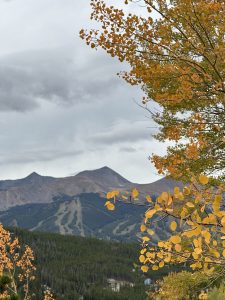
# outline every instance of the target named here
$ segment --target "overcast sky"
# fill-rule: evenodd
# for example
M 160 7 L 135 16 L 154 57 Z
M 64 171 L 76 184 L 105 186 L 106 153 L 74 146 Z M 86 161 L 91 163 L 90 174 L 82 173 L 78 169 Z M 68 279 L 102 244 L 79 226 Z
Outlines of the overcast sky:
M 59 177 L 67 176 L 88 169 L 94 169 L 107 165 L 128 179 L 137 182 L 151 182 L 159 178 L 155 170 L 148 160 L 148 156 L 153 152 L 161 153 L 164 148 L 150 137 L 154 131 L 152 122 L 147 113 L 136 104 L 141 98 L 141 92 L 138 87 L 131 87 L 115 74 L 126 67 L 109 57 L 102 51 L 96 51 L 88 48 L 84 42 L 79 38 L 79 30 L 83 27 L 91 27 L 89 0 L 0 0 L 0 37 L 1 41 L 0 56 L 0 179 L 24 177 L 34 171 L 44 175 Z M 119 1 L 110 1 L 115 3 Z

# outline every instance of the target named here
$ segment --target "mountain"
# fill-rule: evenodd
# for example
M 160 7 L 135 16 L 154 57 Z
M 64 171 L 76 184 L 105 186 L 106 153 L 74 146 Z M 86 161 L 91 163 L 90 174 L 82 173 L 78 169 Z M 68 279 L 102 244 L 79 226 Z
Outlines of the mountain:
M 78 175 L 62 178 L 57 178 L 46 176 L 42 176 L 34 172 L 25 178 L 16 180 L 6 180 L 0 181 L 0 211 L 6 210 L 15 206 L 34 203 L 49 203 L 54 202 L 55 197 L 62 195 L 75 196 L 84 193 L 97 193 L 103 196 L 110 190 L 115 189 L 126 190 L 130 190 L 135 187 L 139 189 L 141 193 L 147 194 L 158 194 L 163 191 L 173 188 L 178 182 L 170 180 L 164 178 L 153 183 L 147 184 L 136 184 L 129 181 L 124 178 L 116 172 L 107 167 L 104 167 L 96 170 L 86 171 L 76 174 Z
M 7 226 L 15 226 L 25 228 L 31 230 L 38 230 L 56 232 L 63 234 L 86 236 L 93 236 L 105 239 L 128 240 L 132 240 L 137 238 L 141 221 L 146 208 L 141 201 L 133 203 L 125 203 L 119 202 L 115 211 L 109 212 L 104 206 L 106 192 L 113 189 L 130 190 L 135 187 L 144 195 L 148 194 L 155 197 L 161 192 L 171 190 L 174 186 L 180 184 L 175 181 L 164 178 L 153 183 L 147 184 L 136 184 L 129 181 L 124 178 L 118 173 L 107 167 L 104 167 L 96 170 L 84 171 L 73 176 L 62 178 L 57 178 L 39 175 L 35 172 L 22 179 L 0 181 L 0 221 Z M 158 226 L 157 233 L 161 239 L 166 233 L 167 224 L 161 222 Z
M 114 187 L 123 187 L 132 183 L 128 181 L 128 180 L 124 178 L 119 174 L 113 170 L 106 166 L 105 167 L 95 170 L 84 171 L 77 174 L 76 177 L 83 178 L 83 179 L 86 178 L 87 180 L 91 180 L 97 182 L 101 185 L 105 187 L 113 188 Z
M 52 203 L 28 204 L 20 206 L 16 206 L 0 213 L 0 219 L 2 223 L 8 226 L 14 226 L 28 229 L 32 231 L 36 230 L 53 232 L 68 235 L 77 235 L 85 237 L 88 236 L 97 237 L 103 239 L 126 240 L 130 240 L 134 239 L 139 229 L 139 225 L 141 221 L 141 217 L 145 210 L 145 206 L 129 205 L 122 203 L 118 203 L 118 208 L 114 212 L 110 212 L 104 207 L 105 199 L 100 197 L 99 194 L 92 193 L 88 194 L 85 193 L 77 196 L 58 196 Z

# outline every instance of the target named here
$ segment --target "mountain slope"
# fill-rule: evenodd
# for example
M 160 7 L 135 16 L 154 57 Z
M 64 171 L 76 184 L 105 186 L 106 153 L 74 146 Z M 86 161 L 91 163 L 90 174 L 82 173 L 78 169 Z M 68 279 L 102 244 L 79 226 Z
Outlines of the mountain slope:
M 74 235 L 86 237 L 97 237 L 102 239 L 127 241 L 132 240 L 136 241 L 140 234 L 140 225 L 142 221 L 146 206 L 120 202 L 117 203 L 117 209 L 112 212 L 108 211 L 104 205 L 105 199 L 96 194 L 91 193 L 89 194 L 83 194 L 72 197 L 66 195 L 56 198 L 54 202 L 45 204 L 28 204 L 11 208 L 6 211 L 0 212 L 0 221 L 6 226 L 11 226 L 25 228 L 34 231 L 38 230 L 59 233 L 66 235 Z M 164 222 L 155 223 L 155 229 L 158 234 L 153 239 L 166 238 L 168 225 Z
M 117 202 L 117 209 L 112 212 L 107 210 L 104 205 L 106 192 L 113 189 L 130 190 L 135 187 L 140 191 L 142 199 L 144 195 L 149 194 L 154 198 L 163 191 L 170 190 L 179 183 L 164 178 L 156 182 L 148 184 L 135 184 L 130 182 L 114 171 L 107 167 L 104 167 L 100 169 L 91 171 L 85 171 L 73 176 L 62 178 L 57 178 L 42 176 L 36 173 L 31 174 L 25 178 L 17 180 L 12 180 L 0 181 L 0 220 L 4 225 L 25 228 L 32 231 L 36 230 L 60 233 L 66 235 L 93 236 L 103 239 L 124 240 L 136 240 L 139 236 L 139 227 L 142 221 L 146 207 L 141 200 L 131 203 Z M 154 224 L 156 233 L 155 240 L 167 237 L 168 225 L 163 221 Z
M 113 213 L 108 211 L 104 206 L 105 199 L 100 198 L 98 194 L 82 194 L 79 196 L 71 197 L 67 196 L 63 196 L 56 199 L 53 203 L 45 204 L 30 204 L 14 207 L 6 211 L 0 213 L 0 219 L 6 226 L 13 226 L 35 230 L 57 232 L 63 234 L 86 236 L 93 236 L 105 239 L 134 239 L 138 231 L 141 220 L 141 217 L 145 209 L 143 206 L 127 205 L 120 202 L 118 209 Z
M 57 178 L 42 176 L 34 172 L 25 178 L 16 180 L 10 180 L 0 181 L 0 211 L 6 210 L 9 208 L 19 205 L 38 203 L 52 203 L 56 197 L 63 195 L 73 196 L 85 193 L 97 193 L 104 197 L 106 192 L 113 189 L 130 190 L 135 187 L 139 189 L 141 193 L 146 194 L 155 195 L 165 190 L 172 189 L 177 183 L 177 182 L 165 179 L 162 179 L 154 183 L 146 184 L 135 184 L 130 182 L 114 171 L 107 167 L 104 167 L 97 170 L 89 171 L 85 171 L 73 176 L 62 178 Z

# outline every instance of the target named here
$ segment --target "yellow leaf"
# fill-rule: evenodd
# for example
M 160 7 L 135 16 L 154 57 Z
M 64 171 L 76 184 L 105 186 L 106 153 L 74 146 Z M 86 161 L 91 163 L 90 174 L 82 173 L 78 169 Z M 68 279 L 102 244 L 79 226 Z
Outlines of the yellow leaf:
M 180 192 L 180 188 L 178 187 L 174 187 L 174 194 L 179 194 Z
M 177 194 L 177 198 L 180 200 L 184 200 L 184 196 L 183 193 L 179 192 L 181 193 Z
M 198 253 L 198 255 L 202 253 L 202 249 L 200 248 L 195 248 L 194 250 L 197 255 Z
M 145 260 L 145 256 L 144 255 L 140 255 L 139 258 L 139 260 L 142 264 Z
M 173 209 L 166 208 L 166 212 L 173 212 Z
M 140 227 L 141 232 L 144 232 L 146 229 L 146 227 L 143 223 Z
M 147 252 L 146 255 L 146 257 L 149 257 L 147 258 L 152 257 L 152 253 L 151 252 Z
M 211 235 L 210 232 L 206 231 L 203 236 L 204 236 L 205 240 L 206 243 L 209 244 L 211 239 Z
M 115 205 L 109 201 L 108 200 L 105 204 L 105 206 L 106 206 L 108 210 L 113 211 L 111 210 L 115 210 Z
M 208 184 L 209 180 L 209 179 L 205 174 L 204 176 L 203 174 L 199 176 L 199 182 L 204 185 Z
M 144 254 L 147 250 L 148 249 L 144 248 L 139 252 L 142 254 Z
M 193 258 L 197 260 L 199 257 L 197 253 L 193 252 L 192 254 Z
M 150 238 L 146 236 L 141 239 L 145 242 L 151 241 L 150 240 Z
M 171 205 L 173 201 L 172 197 L 169 197 L 167 205 L 170 206 Z
M 158 204 L 155 205 L 155 210 L 157 211 L 161 211 L 162 209 L 160 205 Z
M 161 241 L 160 242 L 159 240 L 158 245 L 160 248 L 164 247 L 165 243 Z
M 167 263 L 169 263 L 171 260 L 171 254 L 170 254 L 163 260 Z
M 217 241 L 215 240 L 213 240 L 213 246 L 217 246 Z
M 161 199 L 165 201 L 167 201 L 169 197 L 168 193 L 167 192 L 163 192 L 161 195 Z
M 214 201 L 219 202 L 223 201 L 222 200 L 222 195 L 220 194 L 216 194 L 218 195 L 215 195 Z
M 146 255 L 148 257 L 155 258 L 155 252 L 150 253 L 152 252 L 147 252 Z
M 196 228 L 192 230 L 188 230 L 182 233 L 183 236 L 187 236 L 188 238 L 199 235 L 201 233 L 201 229 L 200 225 L 199 227 L 197 226 Z
M 205 257 L 205 262 L 212 262 L 212 259 L 208 257 Z
M 213 249 L 210 249 L 210 251 L 209 252 L 215 256 L 217 258 L 221 257 L 220 256 L 220 254 L 217 250 Z
M 113 198 L 112 193 L 113 192 L 107 192 L 106 197 L 108 199 L 109 199 Z
M 152 202 L 152 198 L 148 195 L 147 194 L 146 199 L 150 204 Z
M 159 269 L 158 266 L 155 265 L 152 267 L 153 268 L 151 269 L 155 271 Z
M 224 249 L 222 253 L 223 257 L 225 257 L 225 251 Z
M 206 216 L 202 221 L 203 223 L 208 224 L 217 224 L 217 220 L 215 216 L 216 215 L 214 215 L 210 213 L 207 218 Z
M 202 268 L 202 264 L 199 262 L 195 263 L 190 265 L 190 266 L 193 270 Z
M 158 258 L 162 259 L 163 257 L 163 253 L 162 252 L 158 252 L 157 255 Z
M 174 231 L 175 231 L 177 227 L 177 223 L 174 221 L 172 221 L 170 225 L 171 230 Z
M 150 209 L 146 211 L 145 216 L 145 217 L 149 219 L 149 218 L 153 218 L 151 217 L 156 213 L 156 209 Z
M 196 249 L 197 248 L 198 248 L 200 244 L 199 241 L 200 240 L 195 239 L 194 238 L 193 243 Z
M 148 229 L 147 231 L 149 235 L 154 235 L 155 233 L 152 229 Z
M 186 196 L 190 194 L 191 192 L 190 188 L 188 187 L 184 187 L 183 192 L 185 196 L 186 194 Z
M 194 217 L 192 217 L 193 219 L 194 220 L 198 222 L 196 223 L 201 223 L 202 221 L 202 220 L 197 211 L 196 209 L 195 211 L 194 211 L 192 216 Z
M 170 240 L 173 244 L 177 244 L 181 242 L 181 240 L 180 236 L 172 236 L 171 235 Z
M 194 222 L 190 220 L 187 220 L 186 223 L 191 226 L 195 225 L 194 224 Z
M 187 202 L 186 205 L 191 208 L 195 207 L 195 205 L 191 202 Z
M 132 190 L 132 196 L 135 200 L 138 196 L 139 194 L 139 192 L 136 188 Z
M 142 266 L 141 269 L 143 273 L 144 271 L 144 273 L 148 272 L 149 268 L 148 266 Z
M 165 263 L 164 265 L 164 261 L 161 261 L 159 264 L 159 268 L 160 268 L 164 267 Z
M 175 246 L 175 250 L 178 252 L 181 252 L 181 248 L 182 249 L 180 244 L 176 244 Z
M 180 214 L 181 218 L 181 219 L 185 218 L 188 212 L 188 211 L 184 206 Z
M 119 195 L 120 192 L 118 190 L 114 190 L 114 191 L 109 192 L 106 194 L 106 198 L 109 199 L 114 198 L 114 197 Z
M 225 228 L 225 215 L 221 220 L 222 227 L 223 225 Z

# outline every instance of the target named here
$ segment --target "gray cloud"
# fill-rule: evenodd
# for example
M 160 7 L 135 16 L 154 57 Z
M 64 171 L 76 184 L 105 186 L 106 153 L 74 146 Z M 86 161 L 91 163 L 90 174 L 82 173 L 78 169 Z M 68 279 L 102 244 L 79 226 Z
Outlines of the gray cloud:
M 120 150 L 122 152 L 133 153 L 137 152 L 137 149 L 136 149 L 132 147 L 121 147 Z
M 145 113 L 137 106 L 133 100 L 138 101 L 142 94 L 138 87 L 132 87 L 116 76 L 117 72 L 128 67 L 105 55 L 101 50 L 97 52 L 88 48 L 78 35 L 79 29 L 83 27 L 91 27 L 95 25 L 89 23 L 89 0 L 76 1 L 72 0 L 63 1 L 59 0 L 21 0 L 8 3 L 0 2 L 0 16 L 1 20 L 0 29 L 1 42 L 0 57 L 0 136 L 0 179 L 24 177 L 33 171 L 46 175 L 60 177 L 87 169 L 92 169 L 107 165 L 131 180 L 136 181 L 149 182 L 157 178 L 147 160 L 148 154 L 154 152 L 159 146 L 150 138 L 153 131 L 147 128 L 151 122 L 145 118 Z
M 152 139 L 151 134 L 153 133 L 146 128 L 147 122 L 143 121 L 142 122 L 138 121 L 134 122 L 128 121 L 127 122 L 123 121 L 124 122 L 118 123 L 107 129 L 107 131 L 101 132 L 94 135 L 91 139 L 94 143 L 99 144 L 103 144 L 108 145 L 122 143 L 132 142 L 135 143 L 144 140 L 144 141 Z
M 83 151 L 79 150 L 64 151 L 60 151 L 58 148 L 57 150 L 53 149 L 46 151 L 46 150 L 42 152 L 38 151 L 28 151 L 21 153 L 17 153 L 17 155 L 13 155 L 7 158 L 5 155 L 0 156 L 0 161 L 1 165 L 16 164 L 22 164 L 42 162 L 48 162 L 55 161 L 62 158 L 66 158 L 70 157 L 70 158 L 79 156 L 82 152 Z
M 55 49 L 51 51 L 37 51 L 24 53 L 0 59 L 0 110 L 28 111 L 37 108 L 42 100 L 56 103 L 60 105 L 71 105 L 93 101 L 100 101 L 121 86 L 120 80 L 111 74 L 116 70 L 109 64 L 103 69 L 101 64 L 104 63 L 104 56 L 100 64 L 100 59 L 88 61 L 81 67 L 77 65 L 76 54 L 71 51 L 68 54 L 67 49 Z

